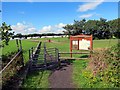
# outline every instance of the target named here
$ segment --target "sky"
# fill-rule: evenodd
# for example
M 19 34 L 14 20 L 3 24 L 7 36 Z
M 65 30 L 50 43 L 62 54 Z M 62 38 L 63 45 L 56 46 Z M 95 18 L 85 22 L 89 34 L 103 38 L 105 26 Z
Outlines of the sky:
M 14 2 L 14 0 L 10 2 L 9 2 L 6 0 L 1 4 L 2 6 L 2 22 L 6 22 L 9 26 L 10 24 L 12 28 L 16 35 L 18 33 L 24 34 L 39 33 L 63 33 L 63 30 L 65 29 L 61 28 L 67 24 L 73 24 L 74 22 L 74 20 L 81 20 L 84 18 L 87 20 L 99 20 L 102 16 L 102 18 L 106 18 L 108 20 L 112 20 L 118 18 L 118 2 L 106 2 L 103 0 L 97 0 L 94 2 L 88 1 L 90 2 L 82 2 L 84 1 L 78 2 L 35 2 L 32 0 L 28 0 L 24 2 Z

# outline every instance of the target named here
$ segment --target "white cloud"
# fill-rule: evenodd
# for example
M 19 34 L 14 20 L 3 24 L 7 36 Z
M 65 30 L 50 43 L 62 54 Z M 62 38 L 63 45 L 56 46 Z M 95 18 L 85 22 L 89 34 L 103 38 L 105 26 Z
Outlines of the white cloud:
M 38 31 L 41 33 L 63 33 L 64 30 L 65 29 L 61 28 L 67 24 L 60 23 L 59 24 L 51 26 L 52 25 L 45 26 L 41 29 Z
M 89 2 L 79 6 L 78 10 L 76 11 L 80 12 L 84 12 L 89 10 L 93 10 L 99 5 L 103 2 L 105 1 L 103 0 L 96 0 L 93 2 Z
M 39 31 L 42 33 L 50 32 L 52 28 L 50 25 L 49 26 L 45 26 Z
M 93 16 L 101 17 L 101 14 L 93 13 L 89 14 L 84 14 L 79 16 L 79 18 L 89 18 Z
M 55 25 L 55 27 L 60 28 L 64 27 L 66 24 L 60 23 L 57 25 Z
M 93 16 L 95 14 L 86 14 L 79 16 L 79 18 L 88 18 Z
M 63 33 L 64 29 L 62 27 L 66 25 L 67 24 L 60 23 L 56 25 L 50 26 L 52 25 L 45 26 L 43 27 L 39 30 L 38 30 L 33 26 L 32 25 L 27 23 L 24 21 L 21 23 L 17 23 L 16 25 L 12 25 L 11 27 L 15 33 L 16 34 L 20 33 L 24 35 L 27 34 L 40 33 Z
M 15 33 L 15 34 L 20 33 L 24 35 L 25 34 L 37 33 L 36 27 L 35 29 L 33 26 L 32 26 L 24 22 L 25 23 L 17 23 L 16 25 L 12 25 L 11 27 Z

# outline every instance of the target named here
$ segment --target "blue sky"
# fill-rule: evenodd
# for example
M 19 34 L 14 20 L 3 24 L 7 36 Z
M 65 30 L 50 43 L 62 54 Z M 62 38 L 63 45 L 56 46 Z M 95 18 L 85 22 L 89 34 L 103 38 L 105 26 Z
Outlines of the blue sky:
M 105 0 L 99 0 L 99 2 L 31 2 L 2 2 L 2 22 L 6 22 L 6 23 L 11 25 L 11 26 L 15 32 L 16 33 L 28 34 L 31 33 L 63 33 L 61 32 L 65 29 L 61 28 L 67 24 L 72 24 L 74 20 L 80 20 L 84 18 L 87 20 L 94 19 L 98 20 L 101 17 L 105 18 L 109 20 L 115 19 L 118 18 L 118 2 L 102 2 Z

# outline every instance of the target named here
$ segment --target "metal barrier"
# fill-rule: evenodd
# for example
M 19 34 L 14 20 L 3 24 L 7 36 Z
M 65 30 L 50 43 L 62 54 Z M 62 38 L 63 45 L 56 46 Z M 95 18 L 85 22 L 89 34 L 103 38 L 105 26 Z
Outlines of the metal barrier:
M 34 53 L 33 51 L 34 47 L 33 47 L 29 50 L 29 54 L 30 62 L 31 62 L 30 69 L 33 69 L 34 67 L 37 68 L 35 67 L 39 68 L 44 67 L 42 68 L 47 68 L 51 65 L 56 64 L 59 62 L 59 50 L 56 48 L 46 48 L 46 46 L 44 43 L 44 47 L 41 47 L 41 43 L 36 49 Z

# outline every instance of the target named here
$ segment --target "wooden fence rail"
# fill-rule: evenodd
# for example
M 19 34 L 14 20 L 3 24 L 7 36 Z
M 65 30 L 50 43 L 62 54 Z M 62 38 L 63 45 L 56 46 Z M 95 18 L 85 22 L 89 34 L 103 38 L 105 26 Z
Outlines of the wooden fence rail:
M 22 53 L 22 49 L 20 49 L 20 50 L 8 63 L 0 72 L 0 75 L 2 75 L 2 82 L 3 86 L 7 84 L 7 80 L 8 82 L 11 78 L 12 77 L 15 75 L 16 75 L 16 74 L 24 65 L 23 57 Z

